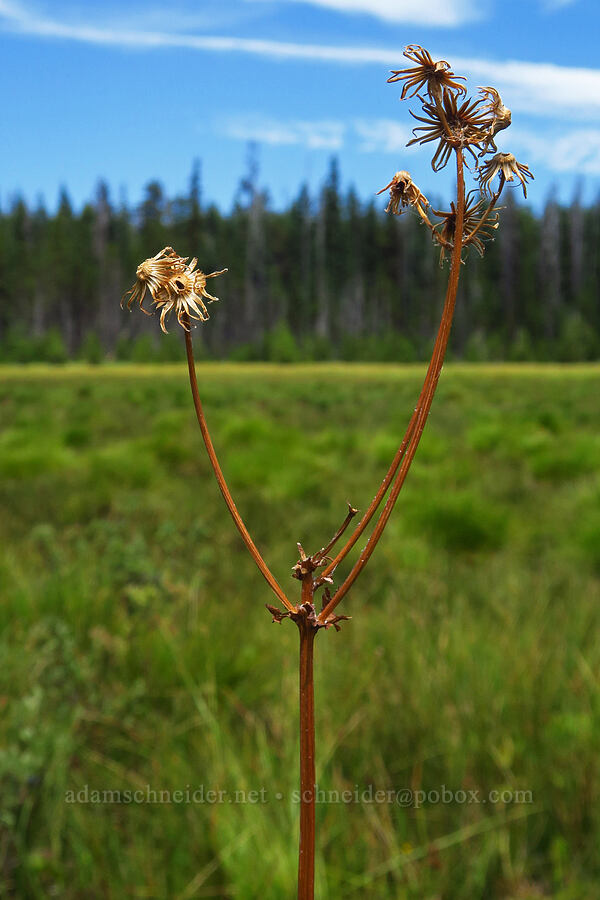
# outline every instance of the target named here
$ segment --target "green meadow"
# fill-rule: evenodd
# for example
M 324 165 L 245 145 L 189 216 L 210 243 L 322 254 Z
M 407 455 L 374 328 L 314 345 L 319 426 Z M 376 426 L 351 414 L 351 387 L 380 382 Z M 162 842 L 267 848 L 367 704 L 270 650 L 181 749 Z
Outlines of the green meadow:
M 0 368 L 0 897 L 188 900 L 207 897 L 276 900 L 294 897 L 297 857 L 297 633 L 292 623 L 272 624 L 264 605 L 274 600 L 242 544 L 212 476 L 196 423 L 184 365 Z M 401 900 L 594 900 L 600 880 L 600 366 L 446 366 L 428 425 L 396 510 L 375 555 L 339 611 L 352 616 L 339 633 L 321 632 L 316 643 L 317 771 L 322 800 L 317 809 L 317 895 L 321 900 L 397 898 Z M 374 495 L 414 407 L 423 374 L 422 366 L 290 366 L 201 364 L 197 373 L 209 424 L 230 487 L 257 543 L 283 586 L 297 596 L 290 574 L 300 540 L 309 552 L 325 544 L 345 515 L 347 501 L 363 509 Z

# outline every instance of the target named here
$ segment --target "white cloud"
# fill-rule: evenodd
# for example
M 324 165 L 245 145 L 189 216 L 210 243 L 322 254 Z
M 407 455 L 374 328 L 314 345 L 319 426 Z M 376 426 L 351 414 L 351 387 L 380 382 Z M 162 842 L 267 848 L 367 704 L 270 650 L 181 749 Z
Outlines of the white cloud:
M 404 151 L 407 142 L 412 136 L 408 128 L 394 120 L 386 119 L 357 119 L 351 122 L 331 120 L 303 121 L 286 121 L 260 115 L 227 117 L 217 128 L 221 133 L 233 139 L 282 146 L 299 145 L 312 149 L 339 150 L 347 140 L 361 153 L 397 154 Z
M 454 27 L 481 17 L 482 3 L 477 4 L 471 0 L 411 0 L 300 0 L 300 2 L 321 6 L 347 13 L 366 13 L 388 22 L 417 24 L 433 27 Z M 299 2 L 299 0 L 279 0 L 279 2 Z
M 600 112 L 600 70 L 560 66 L 552 63 L 531 63 L 511 60 L 499 62 L 477 59 L 452 59 L 454 70 L 463 70 L 482 84 L 492 84 L 500 90 L 508 106 L 515 110 L 541 115 L 547 118 L 568 115 L 574 117 L 596 118 Z
M 383 119 L 360 119 L 353 122 L 353 127 L 359 140 L 358 149 L 362 152 L 396 153 L 404 151 L 407 143 L 412 136 L 410 129 L 395 120 Z
M 542 134 L 524 129 L 514 130 L 511 136 L 511 147 L 515 152 L 519 160 L 529 165 L 537 164 L 556 173 L 574 173 L 595 176 L 600 175 L 600 128 L 582 128 L 562 133 L 558 132 Z
M 308 148 L 335 151 L 350 144 L 360 152 L 398 155 L 405 152 L 406 144 L 412 135 L 407 127 L 391 119 L 356 119 L 350 122 L 330 120 L 304 121 L 286 121 L 268 117 L 244 115 L 227 119 L 220 126 L 221 133 L 233 139 L 282 146 L 296 145 Z M 510 131 L 498 135 L 499 150 L 509 150 L 515 153 L 518 159 L 534 169 L 538 167 L 557 174 L 570 173 L 595 176 L 600 175 L 600 128 L 578 128 L 568 131 L 546 130 L 542 133 L 536 130 L 512 127 Z
M 5 25 L 24 34 L 105 45 L 143 49 L 176 48 L 225 53 L 242 53 L 279 60 L 298 60 L 349 65 L 370 64 L 397 66 L 401 57 L 398 49 L 363 46 L 331 46 L 236 37 L 180 34 L 166 32 L 77 25 L 37 16 L 11 0 L 0 0 L 0 17 L 4 18 Z M 464 70 L 480 84 L 494 84 L 502 91 L 505 102 L 515 111 L 527 112 L 549 118 L 573 118 L 596 120 L 600 114 L 600 70 L 559 66 L 552 63 L 533 63 L 518 61 L 495 61 L 473 58 L 451 59 L 455 71 Z
M 343 122 L 326 120 L 312 122 L 308 121 L 300 121 L 286 122 L 263 116 L 242 116 L 226 119 L 220 130 L 226 135 L 237 140 L 252 141 L 273 145 L 300 145 L 313 149 L 338 150 L 343 146 L 346 127 Z

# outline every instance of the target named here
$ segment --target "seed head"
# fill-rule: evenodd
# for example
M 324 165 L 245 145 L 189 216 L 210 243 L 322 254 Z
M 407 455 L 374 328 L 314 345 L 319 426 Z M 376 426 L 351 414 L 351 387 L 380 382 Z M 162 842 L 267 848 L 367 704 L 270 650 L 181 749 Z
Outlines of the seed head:
M 479 177 L 481 190 L 492 195 L 491 182 L 498 173 L 501 179 L 501 187 L 504 182 L 513 182 L 515 175 L 521 184 L 525 199 L 527 195 L 526 185 L 527 179 L 533 179 L 534 177 L 530 170 L 526 165 L 518 163 L 515 157 L 512 153 L 498 153 L 489 160 L 479 167 Z
M 455 79 L 465 80 L 463 76 L 456 76 L 450 69 L 450 65 L 446 60 L 434 61 L 429 52 L 419 45 L 408 45 L 405 49 L 403 55 L 408 59 L 418 64 L 416 66 L 400 70 L 393 70 L 388 82 L 405 81 L 400 99 L 415 96 L 422 87 L 426 86 L 430 98 L 441 100 L 443 87 L 450 92 L 466 94 L 466 88 Z M 408 94 L 413 87 L 412 93 Z
M 130 309 L 133 302 L 138 301 L 142 311 L 147 312 L 142 305 L 147 289 L 154 301 L 161 291 L 168 289 L 169 283 L 176 275 L 184 270 L 187 260 L 178 256 L 172 247 L 166 247 L 153 257 L 145 260 L 136 269 L 136 281 L 132 288 L 123 295 L 121 305 L 122 307 L 128 294 L 127 307 Z
M 423 124 L 413 128 L 414 137 L 407 146 L 417 143 L 424 144 L 435 140 L 439 142 L 431 163 L 434 171 L 442 170 L 449 161 L 453 148 L 467 148 L 477 160 L 473 147 L 481 148 L 492 122 L 485 105 L 481 99 L 474 101 L 467 97 L 459 106 L 457 96 L 444 90 L 443 101 L 440 105 L 433 103 L 423 103 L 424 117 L 411 112 L 412 117 Z
M 429 202 L 412 180 L 410 174 L 406 171 L 397 171 L 389 183 L 376 194 L 380 194 L 389 189 L 390 193 L 390 198 L 387 206 L 385 212 L 390 212 L 396 215 L 401 215 L 403 210 L 399 207 L 415 206 L 418 205 L 425 206 L 429 206 Z
M 209 315 L 204 299 L 211 303 L 218 299 L 207 292 L 206 287 L 207 279 L 223 274 L 227 269 L 206 274 L 196 268 L 198 260 L 194 258 L 188 265 L 188 258 L 182 258 L 170 247 L 166 247 L 155 256 L 142 262 L 136 270 L 137 281 L 134 285 L 124 296 L 130 295 L 127 304 L 129 309 L 134 300 L 139 300 L 140 307 L 146 314 L 152 315 L 141 306 L 147 289 L 151 294 L 155 311 L 160 311 L 160 328 L 166 333 L 166 320 L 171 312 L 175 310 L 179 324 L 185 329 L 189 331 L 189 320 L 208 321 Z
M 167 334 L 166 320 L 171 312 L 175 311 L 179 323 L 184 329 L 189 331 L 189 319 L 204 322 L 209 319 L 209 314 L 203 297 L 210 303 L 219 300 L 207 292 L 206 283 L 208 278 L 212 278 L 225 273 L 225 269 L 208 274 L 196 269 L 198 259 L 194 258 L 183 270 L 175 274 L 154 299 L 155 308 L 160 311 L 160 325 L 163 332 Z
M 498 91 L 492 87 L 480 87 L 479 92 L 486 102 L 483 108 L 488 110 L 492 117 L 491 125 L 487 135 L 484 148 L 480 155 L 488 151 L 489 146 L 497 153 L 497 148 L 494 138 L 498 132 L 509 127 L 511 123 L 511 110 L 503 104 L 502 100 Z

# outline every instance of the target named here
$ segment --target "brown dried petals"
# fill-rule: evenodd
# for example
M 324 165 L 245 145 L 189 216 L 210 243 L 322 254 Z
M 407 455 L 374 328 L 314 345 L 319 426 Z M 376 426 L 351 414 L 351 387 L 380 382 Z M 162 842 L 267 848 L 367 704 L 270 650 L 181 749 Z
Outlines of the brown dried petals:
M 487 152 L 490 146 L 497 153 L 497 147 L 494 140 L 495 136 L 498 132 L 507 128 L 511 125 L 512 117 L 510 109 L 503 104 L 500 94 L 494 87 L 479 87 L 479 92 L 486 102 L 485 108 L 489 111 L 492 117 L 492 122 L 486 137 L 485 144 L 481 154 Z
M 411 111 L 413 118 L 422 123 L 413 129 L 414 138 L 409 141 L 407 147 L 416 143 L 423 144 L 436 140 L 439 142 L 431 164 L 434 171 L 438 171 L 444 168 L 448 162 L 453 148 L 467 148 L 476 161 L 473 145 L 481 150 L 486 141 L 492 122 L 483 100 L 465 99 L 459 106 L 456 96 L 445 91 L 441 105 L 430 103 L 423 103 L 424 117 Z
M 176 312 L 178 322 L 188 332 L 190 320 L 205 322 L 209 317 L 205 301 L 209 303 L 218 300 L 206 290 L 207 279 L 226 273 L 225 269 L 208 274 L 196 269 L 198 260 L 194 258 L 188 265 L 188 258 L 181 257 L 170 247 L 166 247 L 155 256 L 142 262 L 138 267 L 136 272 L 137 280 L 133 287 L 124 295 L 121 305 L 129 294 L 127 303 L 128 309 L 136 299 L 143 311 L 147 312 L 142 305 L 147 289 L 151 294 L 155 310 L 160 312 L 160 325 L 163 332 L 167 333 L 166 320 L 172 311 Z
M 403 210 L 399 207 L 418 206 L 429 206 L 429 202 L 414 182 L 407 171 L 402 170 L 395 173 L 391 181 L 376 194 L 380 194 L 389 189 L 390 193 L 390 198 L 385 211 L 397 215 L 401 215 Z
M 198 259 L 194 258 L 190 264 L 183 272 L 177 274 L 165 287 L 155 299 L 155 306 L 160 312 L 160 323 L 162 331 L 167 333 L 166 320 L 172 311 L 176 312 L 178 322 L 185 330 L 189 330 L 189 319 L 204 322 L 210 318 L 204 299 L 211 303 L 219 299 L 206 291 L 206 283 L 208 278 L 212 278 L 225 273 L 226 269 L 207 274 L 199 270 L 195 271 Z
M 434 61 L 429 52 L 419 45 L 408 45 L 405 49 L 403 55 L 408 59 L 416 63 L 416 66 L 400 70 L 392 70 L 392 74 L 388 79 L 388 84 L 400 81 L 405 81 L 401 95 L 401 99 L 415 96 L 422 87 L 426 86 L 429 96 L 433 99 L 441 99 L 442 89 L 452 92 L 466 94 L 466 89 L 457 79 L 464 81 L 464 77 L 455 75 L 450 69 L 450 65 L 446 60 Z M 411 89 L 412 93 L 408 94 Z
M 165 247 L 153 257 L 145 260 L 136 268 L 136 281 L 132 288 L 124 294 L 121 303 L 122 308 L 128 295 L 127 306 L 130 310 L 132 304 L 137 301 L 142 311 L 147 312 L 143 307 L 143 302 L 147 289 L 154 301 L 162 291 L 168 290 L 168 286 L 171 280 L 185 269 L 187 258 L 182 258 L 170 247 Z
M 492 215 L 485 208 L 485 204 L 480 198 L 478 191 L 470 191 L 466 199 L 463 223 L 463 247 L 473 245 L 481 257 L 485 250 L 484 241 L 493 239 L 495 231 L 498 227 L 498 216 L 497 212 Z M 440 266 L 444 262 L 446 250 L 453 248 L 455 238 L 456 220 L 456 207 L 453 200 L 450 205 L 450 210 L 446 212 L 435 212 L 442 220 L 436 224 L 432 235 L 434 240 L 440 245 Z
M 502 187 L 504 181 L 509 182 L 513 182 L 515 176 L 521 184 L 525 199 L 527 196 L 527 191 L 526 184 L 528 179 L 533 180 L 534 176 L 526 165 L 518 163 L 515 157 L 512 153 L 498 153 L 479 167 L 479 174 L 481 190 L 492 195 L 491 183 L 496 175 L 500 175 L 501 179 L 500 187 Z

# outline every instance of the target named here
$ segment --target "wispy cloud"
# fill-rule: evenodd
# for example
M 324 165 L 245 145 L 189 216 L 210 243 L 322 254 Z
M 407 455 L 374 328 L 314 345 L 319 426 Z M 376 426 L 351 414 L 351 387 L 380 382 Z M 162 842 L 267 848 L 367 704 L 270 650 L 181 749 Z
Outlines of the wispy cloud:
M 395 154 L 403 151 L 411 135 L 410 130 L 394 120 L 377 118 L 373 119 L 363 118 L 348 122 L 327 119 L 313 121 L 281 120 L 271 117 L 256 114 L 226 117 L 216 127 L 220 134 L 235 140 L 254 141 L 264 144 L 279 146 L 303 146 L 310 149 L 337 151 L 348 141 L 361 153 L 372 153 Z
M 523 153 L 523 160 L 528 164 L 538 164 L 556 173 L 575 173 L 595 176 L 600 175 L 600 128 L 574 129 L 565 133 L 546 133 L 542 136 L 537 132 L 516 128 L 511 135 L 511 146 L 519 157 Z
M 350 14 L 368 14 L 388 22 L 399 23 L 418 24 L 430 27 L 454 27 L 482 17 L 482 2 L 477 4 L 471 0 L 410 0 L 279 0 L 279 3 L 300 2 L 323 7 Z
M 337 151 L 348 142 L 361 153 L 372 153 L 395 154 L 402 152 L 411 136 L 410 130 L 394 120 L 378 118 L 374 119 L 362 118 L 347 122 L 338 120 L 295 121 L 278 119 L 256 114 L 227 117 L 217 124 L 216 128 L 219 133 L 235 140 L 254 141 L 264 144 L 279 146 L 303 146 L 309 149 Z
M 264 144 L 285 146 L 300 145 L 313 149 L 337 150 L 342 147 L 347 126 L 339 121 L 324 120 L 312 122 L 308 121 L 279 121 L 270 117 L 253 115 L 249 116 L 229 117 L 218 127 L 222 134 L 237 140 L 256 141 Z
M 552 63 L 533 63 L 509 60 L 500 62 L 469 58 L 452 58 L 454 69 L 466 71 L 481 84 L 494 84 L 505 96 L 506 102 L 512 109 L 544 116 L 549 119 L 556 115 L 586 118 L 597 118 L 600 108 L 600 70 L 560 66 Z
M 361 152 L 370 153 L 374 152 L 395 154 L 404 150 L 412 135 L 408 128 L 394 120 L 386 119 L 360 119 L 353 122 L 353 129 L 358 140 L 358 148 Z
M 398 64 L 399 49 L 363 46 L 334 46 L 234 37 L 183 34 L 155 31 L 89 26 L 64 22 L 36 15 L 12 0 L 0 0 L 0 15 L 6 27 L 23 34 L 104 45 L 152 50 L 162 48 L 187 48 L 193 50 L 226 53 L 244 53 L 276 60 L 303 61 L 351 65 L 370 64 L 393 66 Z M 547 117 L 567 117 L 591 120 L 600 115 L 600 70 L 559 66 L 552 63 L 534 63 L 519 61 L 495 61 L 473 58 L 453 59 L 454 70 L 464 70 L 480 84 L 494 84 L 501 90 L 508 105 L 515 111 L 523 111 Z
M 251 141 L 278 146 L 302 146 L 310 149 L 335 151 L 350 145 L 362 153 L 401 154 L 412 136 L 410 130 L 395 120 L 378 118 L 362 118 L 347 122 L 332 120 L 300 121 L 283 120 L 257 115 L 231 116 L 215 126 L 221 134 L 236 140 Z M 533 167 L 537 166 L 558 174 L 573 172 L 590 175 L 600 175 L 600 128 L 577 128 L 567 131 L 545 130 L 543 134 L 536 129 L 514 128 L 498 137 L 503 139 L 501 149 L 510 149 L 522 161 Z

